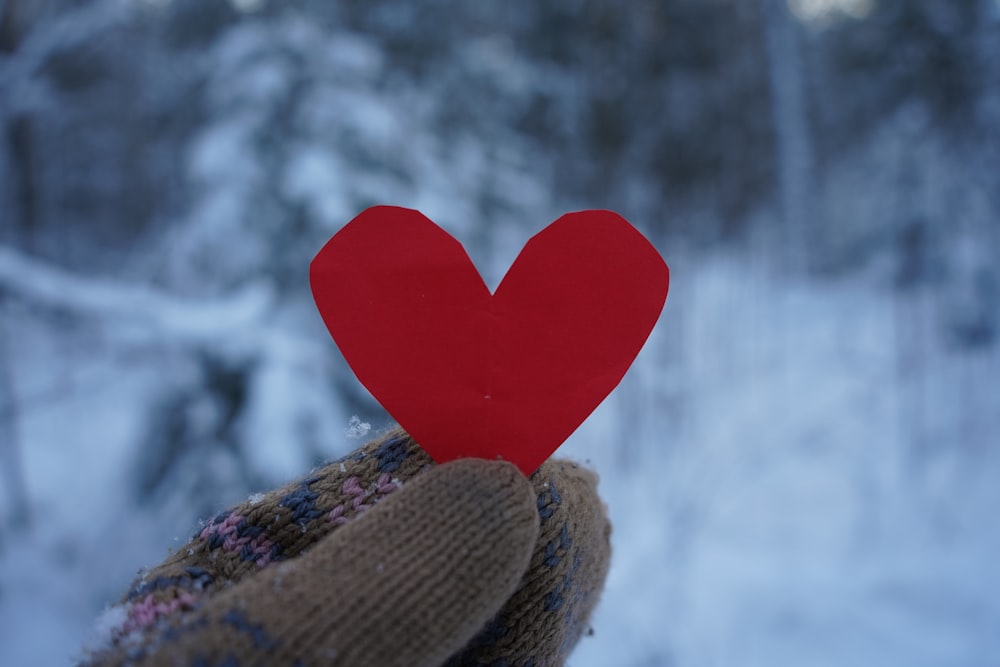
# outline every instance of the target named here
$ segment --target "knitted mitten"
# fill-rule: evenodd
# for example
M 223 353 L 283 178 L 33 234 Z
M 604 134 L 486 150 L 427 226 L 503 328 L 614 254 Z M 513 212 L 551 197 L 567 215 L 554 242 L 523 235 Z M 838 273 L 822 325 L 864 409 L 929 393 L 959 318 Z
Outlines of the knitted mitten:
M 108 647 L 90 656 L 87 665 L 365 666 L 561 665 L 582 633 L 602 587 L 608 566 L 610 526 L 596 491 L 596 477 L 569 461 L 547 461 L 528 480 L 509 463 L 468 459 L 437 466 L 406 433 L 398 429 L 280 489 L 252 498 L 212 519 L 183 548 L 136 581 L 121 601 L 122 619 Z

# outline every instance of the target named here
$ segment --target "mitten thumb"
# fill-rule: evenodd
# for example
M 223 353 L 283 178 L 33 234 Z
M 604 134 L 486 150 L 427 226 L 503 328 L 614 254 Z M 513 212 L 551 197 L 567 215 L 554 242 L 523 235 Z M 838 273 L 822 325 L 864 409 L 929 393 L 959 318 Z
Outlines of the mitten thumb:
M 461 649 L 495 615 L 516 590 L 527 569 L 538 536 L 539 519 L 531 483 L 509 463 L 469 459 L 432 467 L 357 519 L 327 536 L 301 556 L 272 566 L 205 600 L 198 608 L 182 615 L 139 655 L 131 654 L 125 662 L 144 665 L 207 664 L 272 665 L 437 666 Z

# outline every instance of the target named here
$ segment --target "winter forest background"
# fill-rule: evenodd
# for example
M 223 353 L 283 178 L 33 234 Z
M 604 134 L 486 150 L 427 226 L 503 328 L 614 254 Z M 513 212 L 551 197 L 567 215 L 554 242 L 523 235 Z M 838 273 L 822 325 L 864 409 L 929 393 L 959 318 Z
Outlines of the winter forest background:
M 0 0 L 0 665 L 68 665 L 103 605 L 116 600 L 136 571 L 185 541 L 202 517 L 360 444 L 351 417 L 381 428 L 387 419 L 346 367 L 314 310 L 307 282 L 307 264 L 325 240 L 364 207 L 383 202 L 418 208 L 459 238 L 494 287 L 527 238 L 567 209 L 610 208 L 624 214 L 656 244 L 672 268 L 672 290 L 658 328 L 621 386 L 559 451 L 596 466 L 615 526 L 614 564 L 593 629 L 572 657 L 573 665 L 982 667 L 1000 665 L 1000 452 L 1000 1 L 990 0 L 543 0 L 527 3 L 373 0 Z

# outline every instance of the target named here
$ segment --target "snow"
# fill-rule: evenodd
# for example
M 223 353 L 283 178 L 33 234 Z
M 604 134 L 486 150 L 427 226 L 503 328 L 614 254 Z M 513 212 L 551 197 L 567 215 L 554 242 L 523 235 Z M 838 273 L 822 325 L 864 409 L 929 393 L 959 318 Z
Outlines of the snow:
M 961 462 L 963 445 L 940 445 L 945 458 L 918 464 L 900 432 L 898 399 L 892 389 L 895 359 L 889 295 L 874 293 L 862 284 L 787 286 L 758 275 L 753 266 L 725 259 L 703 265 L 694 276 L 675 273 L 671 300 L 688 302 L 701 311 L 690 357 L 695 379 L 683 434 L 667 430 L 641 444 L 633 464 L 622 467 L 621 401 L 606 402 L 561 451 L 594 461 L 615 526 L 613 569 L 594 624 L 597 633 L 575 654 L 574 665 L 622 664 L 622 645 L 630 646 L 627 664 L 739 665 L 960 665 L 993 664 L 1000 656 L 995 632 L 1000 606 L 993 594 L 1000 577 L 991 563 L 1000 545 L 1000 531 L 991 530 L 988 515 L 999 500 L 997 457 L 980 442 L 966 443 L 980 458 Z M 941 437 L 954 438 L 962 409 L 945 398 L 955 373 L 982 372 L 998 363 L 995 354 L 970 369 L 961 354 L 945 359 L 933 380 Z M 994 394 L 974 410 L 986 432 L 996 433 L 1000 399 Z M 748 283 L 757 284 L 766 299 L 732 300 Z M 661 339 L 677 333 L 667 312 L 656 335 Z M 924 466 L 925 483 L 908 478 L 914 466 Z M 965 465 L 978 465 L 979 473 L 970 476 Z
M 191 341 L 218 340 L 219 331 L 247 328 L 261 319 L 269 306 L 272 296 L 265 284 L 250 284 L 225 299 L 197 302 L 179 299 L 151 288 L 115 283 L 98 279 L 83 279 L 20 254 L 11 249 L 0 246 L 0 283 L 16 295 L 43 304 L 47 307 L 88 313 L 92 316 L 131 320 L 154 334 Z
M 958 345 L 954 327 L 993 313 L 988 271 L 995 266 L 995 195 L 982 165 L 967 168 L 959 150 L 931 135 L 920 110 L 903 106 L 849 159 L 827 166 L 817 193 L 830 224 L 829 255 L 857 259 L 894 218 L 923 212 L 954 269 L 947 285 L 930 281 L 901 290 L 889 279 L 898 258 L 884 252 L 821 279 L 783 273 L 774 257 L 782 239 L 763 221 L 759 235 L 718 249 L 657 240 L 672 269 L 671 291 L 661 321 L 624 381 L 558 452 L 596 468 L 614 526 L 612 568 L 592 627 L 572 657 L 570 665 L 958 667 L 1000 664 L 1000 533 L 994 517 L 999 498 L 1000 345 Z M 139 569 L 159 561 L 213 512 L 302 474 L 319 461 L 342 455 L 385 426 L 385 419 L 338 355 L 309 299 L 307 262 L 329 236 L 367 204 L 388 203 L 418 208 L 460 240 L 493 289 L 530 236 L 569 208 L 589 207 L 591 202 L 557 202 L 549 186 L 553 168 L 515 133 L 474 126 L 434 127 L 449 82 L 429 78 L 418 86 L 389 76 L 387 56 L 366 36 L 316 26 L 292 13 L 276 13 L 263 22 L 247 17 L 225 30 L 204 54 L 206 118 L 184 149 L 191 204 L 136 252 L 149 260 L 130 270 L 95 265 L 94 276 L 69 271 L 9 246 L 0 246 L 0 391 L 8 379 L 15 399 L 0 407 L 19 448 L 29 516 L 16 518 L 12 489 L 0 487 L 0 665 L 67 665 Z M 75 44 L 121 18 L 112 0 L 32 34 L 19 61 L 0 61 L 0 82 L 9 98 L 53 105 L 35 71 L 55 44 Z M 562 96 L 576 85 L 567 79 L 534 75 L 505 38 L 487 36 L 454 51 L 504 98 L 486 102 L 515 104 L 543 82 Z M 916 163 L 925 184 L 910 199 L 897 193 Z M 679 208 L 677 228 L 694 229 L 706 220 Z M 169 441 L 169 419 L 180 421 L 183 435 Z M 775 217 L 766 208 L 749 214 L 765 221 Z M 148 473 L 165 456 L 167 474 Z M 306 223 L 288 220 L 301 207 Z
M 109 606 L 105 611 L 101 613 L 95 621 L 90 636 L 84 643 L 83 652 L 97 652 L 110 646 L 110 640 L 115 630 L 120 629 L 125 623 L 128 617 L 128 610 L 125 604 Z
M 362 438 L 368 435 L 371 430 L 371 424 L 368 422 L 363 422 L 356 414 L 350 418 L 345 434 L 350 438 Z
M 584 639 L 571 664 L 774 665 L 991 665 L 1000 655 L 993 628 L 1000 617 L 994 556 L 1000 545 L 1000 532 L 989 528 L 1000 494 L 996 484 L 997 458 L 981 442 L 952 443 L 928 462 L 913 462 L 899 419 L 901 397 L 891 389 L 896 371 L 892 294 L 872 290 L 860 280 L 833 284 L 788 284 L 740 258 L 718 255 L 674 272 L 670 306 L 626 381 L 557 454 L 589 461 L 598 471 L 614 524 L 614 561 L 591 637 Z M 158 513 L 130 506 L 123 486 L 140 422 L 136 406 L 156 382 L 157 367 L 78 351 L 52 357 L 53 334 L 37 330 L 14 337 L 21 369 L 54 363 L 77 374 L 96 373 L 101 381 L 24 412 L 25 473 L 39 519 L 33 534 L 5 545 L 0 612 L 5 664 L 59 664 L 84 640 L 92 620 L 137 568 L 162 556 L 172 530 Z M 274 445 L 303 408 L 301 380 L 310 355 L 298 360 L 290 341 L 272 344 L 273 371 L 262 369 L 253 414 L 261 419 L 259 441 L 250 450 L 255 466 L 288 478 L 308 468 L 297 453 Z M 688 341 L 688 352 L 680 369 L 688 396 L 680 421 L 629 410 L 635 396 L 664 390 L 658 356 L 676 337 Z M 952 439 L 963 407 L 946 401 L 956 377 L 997 367 L 996 352 L 971 361 L 958 353 L 943 356 L 928 382 L 938 407 L 932 429 Z M 997 395 L 981 395 L 974 415 L 988 432 L 997 432 Z M 356 415 L 327 436 L 344 449 L 367 426 Z

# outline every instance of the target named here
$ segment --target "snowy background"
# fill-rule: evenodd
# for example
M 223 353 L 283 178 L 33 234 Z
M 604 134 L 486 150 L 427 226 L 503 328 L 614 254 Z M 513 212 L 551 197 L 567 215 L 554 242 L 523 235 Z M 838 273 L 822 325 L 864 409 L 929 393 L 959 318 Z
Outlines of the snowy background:
M 622 384 L 558 453 L 592 462 L 614 521 L 614 563 L 591 637 L 583 639 L 570 664 L 683 667 L 748 666 L 996 667 L 1000 654 L 1000 2 L 992 0 L 547 0 L 530 3 L 373 0 L 0 0 L 0 666 L 68 665 L 103 605 L 116 599 L 135 573 L 184 541 L 200 518 L 361 444 L 347 429 L 352 415 L 380 427 L 387 419 L 346 368 L 314 309 L 307 284 L 308 262 L 326 239 L 368 204 L 388 203 L 419 208 L 461 240 L 493 287 L 526 240 L 565 210 L 607 207 L 623 213 L 655 243 L 672 268 L 671 293 L 657 329 Z

